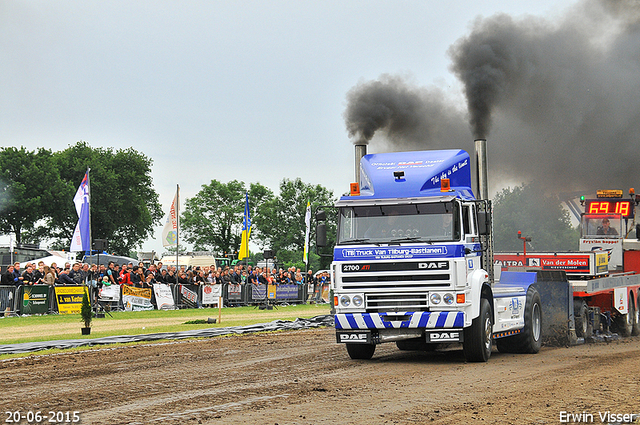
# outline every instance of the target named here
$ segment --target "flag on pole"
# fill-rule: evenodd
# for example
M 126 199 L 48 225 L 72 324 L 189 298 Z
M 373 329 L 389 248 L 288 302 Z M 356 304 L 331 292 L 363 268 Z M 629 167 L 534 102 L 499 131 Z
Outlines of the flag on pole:
M 90 212 L 89 207 L 90 201 L 88 171 L 87 171 L 73 199 L 79 219 L 72 238 L 70 249 L 71 252 L 83 251 L 90 252 L 91 248 L 90 223 Z
M 178 202 L 179 190 L 179 186 L 178 186 L 172 203 L 170 209 L 162 235 L 162 241 L 164 247 L 171 246 L 177 246 L 178 238 L 178 212 L 179 207 Z
M 238 260 L 241 260 L 249 256 L 249 251 L 248 244 L 250 236 L 252 223 L 251 225 L 248 197 L 248 191 L 246 195 L 243 223 L 241 242 L 240 250 L 238 256 Z
M 305 240 L 303 259 L 304 263 L 308 265 L 308 250 L 309 246 L 310 228 L 311 214 L 311 210 L 310 201 L 308 201 L 306 209 L 305 220 L 306 227 Z

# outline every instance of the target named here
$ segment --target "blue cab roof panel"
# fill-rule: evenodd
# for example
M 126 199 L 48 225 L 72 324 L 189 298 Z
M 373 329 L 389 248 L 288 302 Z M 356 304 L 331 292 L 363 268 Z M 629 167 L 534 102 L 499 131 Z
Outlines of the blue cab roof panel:
M 475 199 L 471 186 L 471 171 L 469 154 L 463 150 L 434 150 L 430 151 L 398 152 L 365 155 L 360 162 L 360 199 L 367 199 L 421 197 L 451 195 L 464 199 Z M 451 192 L 441 192 L 441 182 L 442 178 L 450 178 Z M 403 176 L 395 176 L 395 172 L 403 172 Z

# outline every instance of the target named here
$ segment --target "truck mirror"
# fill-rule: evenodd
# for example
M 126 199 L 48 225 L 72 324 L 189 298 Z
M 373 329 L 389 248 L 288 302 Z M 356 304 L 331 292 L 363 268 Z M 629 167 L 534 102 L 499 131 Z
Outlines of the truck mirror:
M 316 230 L 316 246 L 319 247 L 323 247 L 327 246 L 326 225 L 326 224 L 322 222 L 317 225 Z
M 479 212 L 477 213 L 478 217 L 478 233 L 481 235 L 489 235 L 490 226 L 489 225 L 487 218 L 487 213 L 485 212 Z
M 317 210 L 316 215 L 316 220 L 319 221 L 325 221 L 326 219 L 326 214 L 324 210 Z

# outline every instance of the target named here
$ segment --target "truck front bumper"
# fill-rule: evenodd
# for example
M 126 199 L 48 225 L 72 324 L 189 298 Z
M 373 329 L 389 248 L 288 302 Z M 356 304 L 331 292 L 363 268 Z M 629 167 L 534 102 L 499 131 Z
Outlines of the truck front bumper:
M 361 330 L 384 329 L 444 329 L 463 328 L 465 323 L 465 312 L 461 311 L 439 311 L 434 312 L 422 312 L 356 313 L 339 313 L 335 315 L 335 326 L 336 330 Z

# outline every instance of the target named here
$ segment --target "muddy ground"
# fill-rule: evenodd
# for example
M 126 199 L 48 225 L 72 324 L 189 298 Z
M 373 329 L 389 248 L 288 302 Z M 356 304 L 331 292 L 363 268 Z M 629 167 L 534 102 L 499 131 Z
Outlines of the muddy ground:
M 640 337 L 583 346 L 555 348 L 544 347 L 538 355 L 502 354 L 494 350 L 489 363 L 466 363 L 460 349 L 452 349 L 431 353 L 400 351 L 392 344 L 380 345 L 371 361 L 351 361 L 343 345 L 336 344 L 333 328 L 300 331 L 213 338 L 202 340 L 161 343 L 29 357 L 0 362 L 0 402 L 3 424 L 13 417 L 8 412 L 41 411 L 46 417 L 39 423 L 49 423 L 49 412 L 77 412 L 83 424 L 482 424 L 548 424 L 571 423 L 571 413 L 594 423 L 617 423 L 626 414 L 640 414 Z M 608 412 L 616 416 L 602 417 Z

